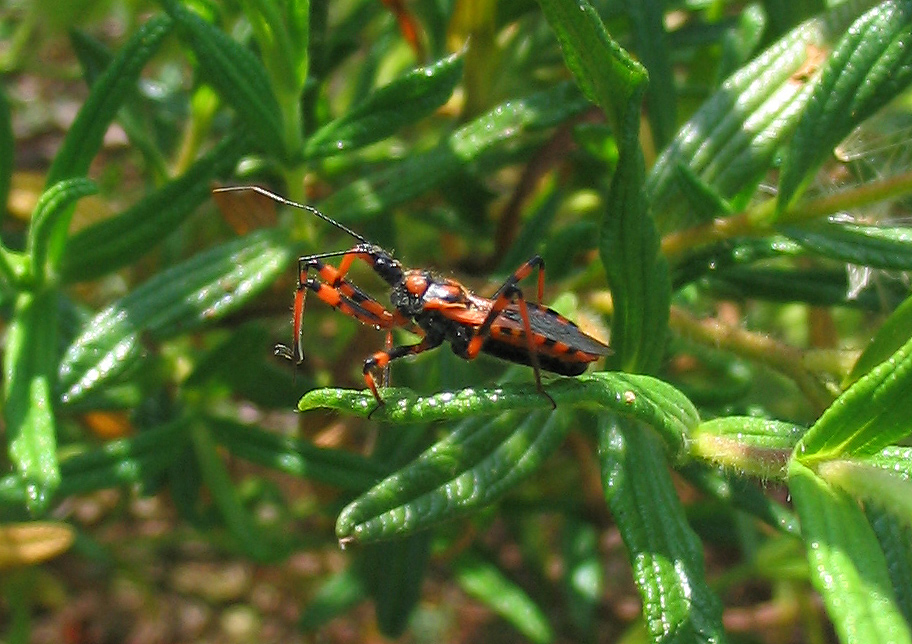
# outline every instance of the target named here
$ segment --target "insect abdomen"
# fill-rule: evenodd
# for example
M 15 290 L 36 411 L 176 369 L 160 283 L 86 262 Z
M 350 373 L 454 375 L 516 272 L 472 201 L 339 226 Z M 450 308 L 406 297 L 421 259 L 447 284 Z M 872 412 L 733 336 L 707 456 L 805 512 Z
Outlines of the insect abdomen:
M 540 368 L 560 375 L 571 376 L 576 376 L 584 373 L 589 363 L 598 357 L 572 350 L 560 358 L 541 352 L 537 353 L 537 357 Z M 528 349 L 525 344 L 517 345 L 492 338 L 487 338 L 483 344 L 482 351 L 487 354 L 515 363 L 532 366 L 531 360 Z

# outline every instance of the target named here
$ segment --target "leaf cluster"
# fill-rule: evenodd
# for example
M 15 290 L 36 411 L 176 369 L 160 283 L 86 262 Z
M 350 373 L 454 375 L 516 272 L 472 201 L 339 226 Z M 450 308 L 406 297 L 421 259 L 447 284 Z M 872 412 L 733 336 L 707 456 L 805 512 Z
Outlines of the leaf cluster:
M 619 530 L 643 606 L 641 625 L 627 636 L 645 641 L 727 641 L 722 598 L 731 585 L 760 578 L 781 591 L 819 592 L 840 642 L 912 642 L 912 448 L 908 447 L 912 409 L 912 306 L 902 283 L 884 276 L 877 289 L 848 283 L 853 270 L 907 272 L 912 266 L 912 230 L 899 216 L 912 183 L 910 167 L 870 172 L 834 191 L 822 186 L 851 165 L 833 159 L 833 149 L 886 116 L 907 120 L 912 64 L 912 2 L 902 0 L 751 4 L 541 0 L 538 4 L 481 2 L 471 11 L 458 3 L 274 0 L 217 4 L 162 0 L 114 52 L 81 30 L 69 36 L 89 92 L 52 162 L 25 230 L 5 225 L 0 246 L 0 302 L 5 323 L 2 406 L 8 472 L 0 481 L 0 565 L 30 565 L 68 547 L 78 526 L 48 519 L 61 500 L 111 487 L 171 495 L 181 519 L 257 563 L 280 562 L 303 543 L 258 519 L 256 507 L 226 467 L 226 454 L 337 492 L 330 500 L 313 488 L 307 518 L 336 516 L 336 538 L 354 552 L 345 571 L 325 580 L 306 605 L 300 625 L 311 630 L 371 597 L 382 633 L 394 637 L 407 629 L 431 561 L 443 562 L 455 582 L 534 642 L 554 641 L 565 628 L 576 639 L 594 641 L 606 585 L 600 539 L 608 520 Z M 292 200 L 310 203 L 413 265 L 457 273 L 483 293 L 491 274 L 502 279 L 533 253 L 545 257 L 555 307 L 597 330 L 610 323 L 612 352 L 603 370 L 546 384 L 556 409 L 529 384 L 528 373 L 487 361 L 467 366 L 442 349 L 399 371 L 372 421 L 383 425 L 369 451 L 317 445 L 321 407 L 339 411 L 353 428 L 375 407 L 369 391 L 316 387 L 317 383 L 358 382 L 361 332 L 347 321 L 308 306 L 308 364 L 297 380 L 269 355 L 276 334 L 286 332 L 295 256 L 342 249 L 352 241 L 299 213 L 277 215 L 255 198 L 206 209 L 213 186 L 235 182 L 274 185 Z M 511 579 L 482 540 L 465 539 L 497 522 L 524 546 L 526 566 L 546 568 L 545 526 L 558 525 L 563 568 L 559 592 L 568 617 L 558 624 L 534 591 Z M 123 203 L 96 165 L 108 163 L 102 141 L 114 123 L 124 130 L 146 183 L 137 202 L 73 231 L 74 212 L 92 199 Z M 15 172 L 14 99 L 0 93 L 0 203 L 7 203 Z M 299 430 L 283 436 L 243 411 L 289 409 L 301 388 Z M 744 565 L 726 575 L 707 569 L 705 549 L 730 541 L 739 548 Z M 167 78 L 177 68 L 188 80 L 157 98 L 144 91 L 143 73 Z M 96 419 L 128 418 L 128 432 L 105 442 L 90 430 Z M 19 618 L 31 610 L 27 594 L 8 591 L 7 602 Z M 702 502 L 684 504 L 678 491 L 685 484 L 701 493 Z M 696 515 L 705 507 L 725 537 Z M 104 285 L 119 279 L 127 286 L 115 296 Z M 11 637 L 28 639 L 20 618 Z M 289 516 L 295 501 L 278 493 Z M 875 204 L 888 215 L 868 219 Z M 840 328 L 821 340 L 819 327 Z

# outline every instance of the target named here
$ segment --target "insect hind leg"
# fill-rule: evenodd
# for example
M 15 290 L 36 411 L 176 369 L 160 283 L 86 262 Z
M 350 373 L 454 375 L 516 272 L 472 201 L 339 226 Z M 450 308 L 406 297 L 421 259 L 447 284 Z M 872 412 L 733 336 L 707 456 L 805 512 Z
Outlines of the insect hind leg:
M 539 304 L 543 296 L 544 280 L 544 260 L 537 254 L 529 260 L 513 273 L 495 293 L 492 307 L 486 318 L 469 342 L 466 352 L 467 359 L 474 359 L 481 350 L 485 339 L 490 337 L 492 327 L 498 316 L 505 310 L 507 306 L 515 301 L 519 307 L 530 363 L 533 369 L 537 390 L 551 402 L 552 408 L 556 409 L 556 403 L 553 398 L 543 387 L 541 380 L 541 368 L 538 353 L 535 346 L 535 337 L 532 332 L 527 303 L 522 291 L 518 286 L 518 282 L 531 274 L 533 270 L 538 269 L 537 295 Z

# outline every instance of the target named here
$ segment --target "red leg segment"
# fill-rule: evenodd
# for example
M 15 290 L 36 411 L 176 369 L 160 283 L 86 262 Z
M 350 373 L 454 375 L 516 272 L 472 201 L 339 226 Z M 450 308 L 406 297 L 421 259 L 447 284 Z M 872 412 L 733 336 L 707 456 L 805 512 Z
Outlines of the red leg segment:
M 410 355 L 416 355 L 430 349 L 440 346 L 443 341 L 443 337 L 425 337 L 422 341 L 414 345 L 393 347 L 389 349 L 375 353 L 364 362 L 363 372 L 366 383 L 377 401 L 377 406 L 370 412 L 368 419 L 384 402 L 379 394 L 377 385 L 372 372 L 384 370 L 391 361 Z
M 282 345 L 276 346 L 276 353 L 289 358 L 299 364 L 304 360 L 301 338 L 303 315 L 307 290 L 313 291 L 320 299 L 341 312 L 354 318 L 367 325 L 389 329 L 393 327 L 410 325 L 410 321 L 397 312 L 389 311 L 375 299 L 344 278 L 345 274 L 355 259 L 361 259 L 370 265 L 374 266 L 374 257 L 356 247 L 344 255 L 339 269 L 323 263 L 318 257 L 303 257 L 299 259 L 299 274 L 293 313 L 293 340 L 291 348 Z M 309 276 L 311 270 L 315 271 L 326 283 Z
M 514 301 L 518 303 L 526 340 L 527 347 L 538 391 L 547 397 L 556 409 L 556 404 L 552 397 L 544 390 L 541 381 L 541 370 L 535 345 L 536 339 L 532 333 L 527 304 L 522 291 L 516 284 L 529 275 L 534 269 L 538 267 L 538 299 L 540 303 L 543 296 L 544 282 L 544 263 L 542 258 L 536 255 L 524 264 L 511 275 L 497 291 L 493 297 L 494 301 L 490 310 L 482 325 L 478 328 L 470 341 L 466 352 L 467 358 L 474 359 L 481 350 L 485 339 L 490 338 L 491 327 L 499 315 Z

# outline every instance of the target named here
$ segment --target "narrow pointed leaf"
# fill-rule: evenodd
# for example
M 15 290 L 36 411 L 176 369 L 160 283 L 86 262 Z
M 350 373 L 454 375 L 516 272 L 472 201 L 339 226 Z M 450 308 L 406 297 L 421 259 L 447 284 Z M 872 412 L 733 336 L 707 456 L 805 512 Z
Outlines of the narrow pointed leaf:
M 905 227 L 888 227 L 829 222 L 815 222 L 799 227 L 789 227 L 782 229 L 783 233 L 800 244 L 808 250 L 839 261 L 889 270 L 912 270 L 912 229 Z
M 790 468 L 789 486 L 800 521 L 814 585 L 822 595 L 830 617 L 841 640 L 847 642 L 888 642 L 900 644 L 912 642 L 909 627 L 897 605 L 883 555 L 876 538 L 856 501 L 843 492 L 832 487 L 794 458 Z
M 73 404 L 90 391 L 110 383 L 135 363 L 142 353 L 141 334 L 161 339 L 192 330 L 213 322 L 243 306 L 274 280 L 290 263 L 291 253 L 279 231 L 272 229 L 256 232 L 205 252 L 152 278 L 132 292 L 96 315 L 65 353 L 59 370 L 62 401 Z
M 606 112 L 618 140 L 619 160 L 612 181 L 600 232 L 600 253 L 612 291 L 614 310 L 612 325 L 612 343 L 615 354 L 608 360 L 623 370 L 633 372 L 652 372 L 657 369 L 663 356 L 670 300 L 670 278 L 667 262 L 659 253 L 659 238 L 647 211 L 647 204 L 643 190 L 645 170 L 639 139 L 640 112 L 647 83 L 646 71 L 611 39 L 594 8 L 586 1 L 541 0 L 542 8 L 561 45 L 565 61 L 585 94 Z
M 237 456 L 292 475 L 344 489 L 362 491 L 379 481 L 384 472 L 366 458 L 342 450 L 317 447 L 311 443 L 266 431 L 255 426 L 243 424 L 220 418 L 206 418 L 213 432 L 213 438 Z
M 504 103 L 455 131 L 436 147 L 429 151 L 416 154 L 368 177 L 354 181 L 320 203 L 320 209 L 343 221 L 373 217 L 432 189 L 451 177 L 465 171 L 483 172 L 498 167 L 497 154 L 506 147 L 523 141 L 533 133 L 552 127 L 587 109 L 589 104 L 571 83 L 561 83 L 550 89 Z
M 239 495 L 238 490 L 232 482 L 223 462 L 207 429 L 198 423 L 192 426 L 190 433 L 194 448 L 195 455 L 207 487 L 212 495 L 214 503 L 218 508 L 227 527 L 245 553 L 256 561 L 265 562 L 272 560 L 275 556 L 260 531 L 249 511 L 244 507 Z
M 876 505 L 892 513 L 909 528 L 912 529 L 912 481 L 896 472 L 887 470 L 874 463 L 867 462 L 863 459 L 834 459 L 820 463 L 817 467 L 817 474 L 830 485 L 844 490 L 854 498 L 859 499 L 867 506 Z
M 81 198 L 98 192 L 95 184 L 84 178 L 73 178 L 60 181 L 43 192 L 35 209 L 29 230 L 28 245 L 32 263 L 33 277 L 37 283 L 43 284 L 47 269 L 55 270 L 59 262 L 73 209 L 73 204 Z
M 849 374 L 842 385 L 847 386 L 856 381 L 901 348 L 912 335 L 912 297 L 909 297 L 893 311 L 874 336 L 857 360 Z
M 664 233 L 708 220 L 716 214 L 705 212 L 695 214 L 682 196 L 677 177 L 679 165 L 685 165 L 705 184 L 726 200 L 732 200 L 734 209 L 743 208 L 758 182 L 767 172 L 777 151 L 792 133 L 811 94 L 805 69 L 813 70 L 814 56 L 827 51 L 857 16 L 874 4 L 874 0 L 847 0 L 820 16 L 809 20 L 787 34 L 727 79 L 718 90 L 683 127 L 652 168 L 646 182 L 646 190 L 659 230 Z
M 665 4 L 658 0 L 627 0 L 623 3 L 631 21 L 636 42 L 636 52 L 648 72 L 649 84 L 646 95 L 647 113 L 656 147 L 662 149 L 674 134 L 676 126 L 676 96 L 673 70 L 671 58 L 672 54 L 665 27 Z
M 57 294 L 54 290 L 19 293 L 7 332 L 3 356 L 4 394 L 3 414 L 9 459 L 25 486 L 27 504 L 34 513 L 41 513 L 46 509 L 60 481 L 60 470 L 57 456 L 56 425 L 54 410 L 55 399 L 52 391 L 56 366 Z
M 234 107 L 246 127 L 255 134 L 257 144 L 268 152 L 284 155 L 283 125 L 278 102 L 268 81 L 268 75 L 262 64 L 254 55 L 215 26 L 207 22 L 175 0 L 162 0 L 162 5 L 178 26 L 181 37 L 196 54 L 204 80 L 213 86 L 223 100 Z
M 829 57 L 817 81 L 786 152 L 779 188 L 778 202 L 780 210 L 792 203 L 836 145 L 858 125 L 906 88 L 912 80 L 912 3 L 905 0 L 888 0 L 871 9 L 854 23 Z
M 366 581 L 365 585 L 374 600 L 378 624 L 383 635 L 388 638 L 393 639 L 401 636 L 408 625 L 408 621 L 421 597 L 421 591 L 431 553 L 432 531 L 423 531 L 401 539 L 368 544 L 360 560 Z
M 230 172 L 242 155 L 249 151 L 249 140 L 243 133 L 236 133 L 228 136 L 195 162 L 184 174 L 161 187 L 121 214 L 83 229 L 69 239 L 60 270 L 67 281 L 81 281 L 93 279 L 114 271 L 137 260 L 156 246 L 210 196 L 210 183 L 214 178 Z
M 873 504 L 865 507 L 865 513 L 884 553 L 888 571 L 896 597 L 898 606 L 907 623 L 912 624 L 912 532 L 907 523 L 900 520 L 893 514 Z
M 868 463 L 880 468 L 903 476 L 907 480 L 912 480 L 912 447 L 898 446 L 889 446 L 884 448 L 876 454 L 861 457 L 856 460 Z
M 61 482 L 58 493 L 61 497 L 87 493 L 122 486 L 126 487 L 140 485 L 172 465 L 187 443 L 187 430 L 189 426 L 185 419 L 180 418 L 162 425 L 142 431 L 134 436 L 110 441 L 96 448 L 79 453 L 63 460 L 61 464 Z
M 135 33 L 117 54 L 93 86 L 89 96 L 83 105 L 55 157 L 47 176 L 46 186 L 51 186 L 63 179 L 82 176 L 87 173 L 90 163 L 100 148 L 104 135 L 119 109 L 134 91 L 141 71 L 150 58 L 155 54 L 164 39 L 171 31 L 173 22 L 168 16 L 157 16 L 146 23 Z
M 414 533 L 437 523 L 464 515 L 488 505 L 535 471 L 563 440 L 568 427 L 568 417 L 562 412 L 536 412 L 519 421 L 515 414 L 507 413 L 489 422 L 484 419 L 466 421 L 455 431 L 412 462 L 389 477 L 347 506 L 337 518 L 336 533 L 342 543 L 367 542 Z
M 806 463 L 812 460 L 823 460 L 845 455 L 856 455 L 874 454 L 884 447 L 908 435 L 912 430 L 912 397 L 908 394 L 912 386 L 912 340 L 908 340 L 902 348 L 855 383 L 827 409 L 821 417 L 796 446 L 796 457 Z
M 666 460 L 649 433 L 635 423 L 602 415 L 599 424 L 599 457 L 601 461 L 603 485 L 608 503 L 626 545 L 634 576 L 642 597 L 645 625 L 653 641 L 721 642 L 727 639 L 723 628 L 721 603 L 706 582 L 701 544 L 688 523 L 668 472 Z
M 482 602 L 510 623 L 530 641 L 539 644 L 545 644 L 554 640 L 554 633 L 543 611 L 524 590 L 511 581 L 495 565 L 472 552 L 464 552 L 454 563 L 456 579 L 466 593 Z
M 799 440 L 807 432 L 807 428 L 796 424 L 753 417 L 730 416 L 710 420 L 700 424 L 693 430 L 691 448 L 692 454 L 735 471 L 760 477 L 764 479 L 771 478 L 783 479 L 786 475 L 788 461 Z
M 306 157 L 324 157 L 357 149 L 388 137 L 404 126 L 415 123 L 446 102 L 462 75 L 462 57 L 457 54 L 445 58 L 430 66 L 415 69 L 369 95 L 364 101 L 347 111 L 344 115 L 321 128 L 306 142 L 304 153 Z
M 558 406 L 558 411 L 567 406 L 609 411 L 636 419 L 656 429 L 672 454 L 679 454 L 689 438 L 690 431 L 700 422 L 698 412 L 683 394 L 665 382 L 645 375 L 601 372 L 573 378 L 562 378 L 545 388 Z M 468 389 L 421 397 L 406 389 L 387 389 L 382 392 L 386 404 L 372 415 L 373 419 L 401 423 L 462 419 L 514 410 L 551 410 L 551 402 L 528 385 L 506 385 L 491 389 Z M 309 392 L 299 402 L 298 409 L 302 411 L 324 407 L 367 416 L 377 404 L 369 391 L 320 389 Z

